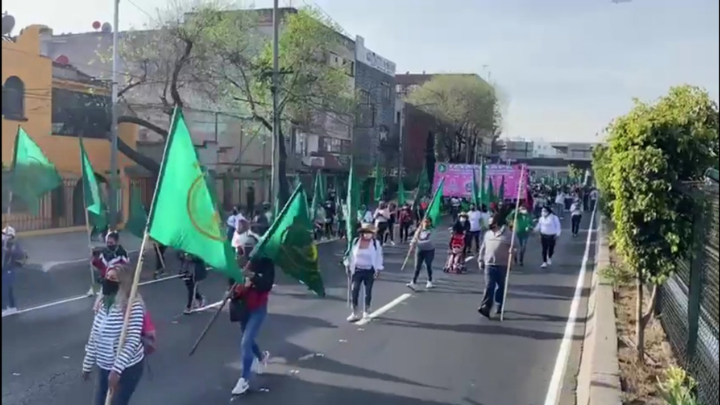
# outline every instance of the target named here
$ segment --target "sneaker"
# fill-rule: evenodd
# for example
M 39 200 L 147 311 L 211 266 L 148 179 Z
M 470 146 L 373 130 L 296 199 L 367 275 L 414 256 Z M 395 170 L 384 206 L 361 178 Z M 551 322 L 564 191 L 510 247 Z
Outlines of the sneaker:
M 193 310 L 192 308 L 185 308 L 183 312 L 183 314 L 188 315 L 192 314 Z
M 2 311 L 2 316 L 10 315 L 14 314 L 18 312 L 18 309 L 14 307 L 10 307 Z
M 540 267 L 543 268 L 547 268 L 547 266 L 548 266 L 546 262 L 543 262 Z
M 206 301 L 205 297 L 201 297 L 200 299 L 197 299 L 194 301 L 195 309 L 204 308 L 206 305 Z
M 489 309 L 485 307 L 479 307 L 478 310 L 479 313 L 483 316 L 489 319 L 491 318 Z
M 434 287 L 433 283 L 431 282 L 433 281 L 427 281 L 426 285 L 426 289 L 430 289 Z
M 256 358 L 253 363 L 253 370 L 256 374 L 260 375 L 264 374 L 265 371 L 267 367 L 270 356 L 270 354 L 268 351 L 264 351 L 263 353 L 262 351 L 262 358 L 261 360 Z
M 249 390 L 249 383 L 245 379 L 241 377 L 237 382 L 235 386 L 232 390 L 232 395 L 241 395 L 245 393 Z
M 394 241 L 390 241 L 391 246 L 396 246 L 395 242 Z
M 347 319 L 348 322 L 356 322 L 360 320 L 361 319 L 359 315 L 356 312 L 352 312 L 350 316 Z
M 410 282 L 406 284 L 407 287 L 413 290 L 415 290 L 417 285 L 416 284 L 415 282 Z
M 95 296 L 97 294 L 94 288 L 92 287 L 90 287 L 86 294 L 88 296 Z
M 552 265 L 552 259 L 548 258 L 547 263 L 548 266 Z
M 370 317 L 371 312 L 368 308 L 367 310 L 363 311 L 362 318 L 365 319 L 369 319 Z

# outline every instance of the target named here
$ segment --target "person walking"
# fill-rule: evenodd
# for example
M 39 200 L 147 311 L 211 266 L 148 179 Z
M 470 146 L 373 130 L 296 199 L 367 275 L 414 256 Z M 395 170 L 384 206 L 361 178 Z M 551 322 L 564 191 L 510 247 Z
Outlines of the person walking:
M 579 233 L 580 224 L 581 224 L 583 208 L 580 199 L 576 198 L 572 204 L 570 208 L 571 218 L 571 231 L 573 237 L 577 237 Z
M 391 202 L 388 206 L 389 215 L 387 234 L 386 232 L 384 243 L 388 243 L 388 238 L 390 243 L 393 247 L 395 245 L 394 232 L 395 225 L 397 222 L 397 208 L 396 204 Z
M 419 230 L 415 248 L 415 271 L 411 282 L 406 285 L 413 290 L 415 290 L 418 278 L 424 263 L 427 273 L 426 289 L 433 288 L 433 275 L 432 266 L 435 255 L 435 247 L 431 239 L 432 233 L 431 234 L 432 224 L 430 219 L 426 219 L 420 224 L 421 229 Z
M 563 190 L 561 188 L 560 191 L 559 189 L 555 198 L 555 202 L 556 212 L 558 213 L 559 219 L 563 219 L 563 214 L 565 210 L 565 200 L 566 196 Z
M 359 237 L 353 240 L 349 254 L 344 261 L 347 274 L 351 282 L 351 301 L 352 311 L 350 315 L 347 319 L 350 322 L 355 322 L 361 319 L 359 311 L 359 296 L 361 287 L 363 287 L 365 292 L 364 303 L 364 310 L 362 314 L 362 318 L 367 318 L 371 312 L 372 297 L 372 293 L 374 282 L 379 276 L 384 267 L 383 253 L 382 244 L 375 238 L 376 230 L 371 224 L 363 224 L 359 231 Z
M 102 293 L 98 303 L 88 340 L 85 348 L 86 352 L 82 365 L 83 379 L 88 381 L 93 370 L 97 371 L 94 405 L 104 405 L 109 390 L 113 398 L 112 405 L 128 405 L 143 375 L 145 352 L 143 341 L 143 332 L 146 311 L 144 302 L 138 291 L 132 302 L 130 302 L 130 291 L 132 286 L 135 270 L 134 266 L 116 265 L 106 271 L 102 284 Z M 120 338 L 126 314 L 130 315 L 125 339 L 119 350 Z
M 469 231 L 470 233 L 470 250 L 472 250 L 472 246 L 474 242 L 475 248 L 475 252 L 478 252 L 480 247 L 480 238 L 483 225 L 483 216 L 481 211 L 477 209 L 476 204 L 470 204 L 468 215 L 468 219 L 470 227 Z
M 541 212 L 541 216 L 538 220 L 535 231 L 540 233 L 542 252 L 542 259 L 543 261 L 541 267 L 545 268 L 552 264 L 552 260 L 554 253 L 556 242 L 561 233 L 561 225 L 560 220 L 552 211 L 549 207 L 544 207 Z
M 26 253 L 23 251 L 16 238 L 16 232 L 13 227 L 7 226 L 2 231 L 2 316 L 12 314 L 17 312 L 17 306 L 14 291 L 14 284 L 16 276 L 16 271 L 20 269 L 24 264 Z
M 231 294 L 230 310 L 231 314 L 231 321 L 239 322 L 242 334 L 240 346 L 241 350 L 242 373 L 231 392 L 234 396 L 245 394 L 250 388 L 250 379 L 253 373 L 262 374 L 267 366 L 270 356 L 269 351 L 261 351 L 257 343 L 257 337 L 267 316 L 269 296 L 274 285 L 275 275 L 275 265 L 271 259 L 264 257 L 253 257 L 252 253 L 260 240 L 253 234 L 247 231 L 236 251 L 236 257 L 239 267 L 243 269 L 244 283 L 236 284 Z
M 520 205 L 515 224 L 515 214 L 514 209 L 506 218 L 506 223 L 513 225 L 516 236 L 517 247 L 515 256 L 513 260 L 521 266 L 524 266 L 524 260 L 527 243 L 530 233 L 533 229 L 534 221 L 526 206 Z
M 401 243 L 407 243 L 410 237 L 410 228 L 413 222 L 413 215 L 412 210 L 409 204 L 406 204 L 401 207 L 398 214 L 399 226 L 399 239 Z
M 497 304 L 496 312 L 499 314 L 502 310 L 502 306 L 504 303 L 504 292 L 505 280 L 507 276 L 507 268 L 512 255 L 512 233 L 504 226 L 502 217 L 494 216 L 489 223 L 489 229 L 484 235 L 480 251 L 478 260 L 480 268 L 484 268 L 485 285 L 485 289 L 482 301 L 478 311 L 483 317 L 490 318 L 493 305 Z
M 381 245 L 383 245 L 385 241 L 386 234 L 388 231 L 389 223 L 391 214 L 386 202 L 380 202 L 379 206 L 376 210 L 373 216 L 375 222 L 375 226 L 377 230 L 377 238 Z
M 181 266 L 181 270 L 180 274 L 185 285 L 187 292 L 186 306 L 183 312 L 185 315 L 189 315 L 195 310 L 204 307 L 206 302 L 204 297 L 200 293 L 198 287 L 199 282 L 205 279 L 207 275 L 207 269 L 204 261 L 198 257 L 187 253 L 180 253 Z

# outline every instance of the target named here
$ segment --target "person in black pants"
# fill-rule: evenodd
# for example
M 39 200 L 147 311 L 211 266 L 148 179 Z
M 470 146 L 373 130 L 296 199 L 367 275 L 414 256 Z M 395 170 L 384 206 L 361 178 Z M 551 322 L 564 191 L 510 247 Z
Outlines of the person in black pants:
M 203 260 L 195 256 L 185 253 L 181 253 L 182 266 L 181 275 L 187 290 L 187 299 L 184 314 L 191 314 L 193 310 L 203 307 L 205 304 L 205 300 L 198 290 L 198 283 L 206 278 L 207 274 L 207 270 Z
M 541 240 L 543 264 L 540 266 L 544 268 L 552 264 L 552 258 L 554 254 L 556 239 L 561 235 L 561 226 L 559 218 L 547 207 L 542 208 L 541 218 L 538 221 L 535 230 L 539 232 Z
M 435 254 L 435 248 L 431 238 L 431 223 L 429 219 L 425 219 L 418 234 L 416 249 L 415 266 L 415 270 L 412 281 L 406 285 L 414 290 L 416 286 L 418 278 L 422 269 L 423 264 L 426 266 L 427 278 L 426 288 L 429 289 L 433 287 L 433 278 L 432 265 Z
M 399 227 L 400 229 L 399 234 L 400 242 L 405 243 L 409 240 L 410 236 L 410 227 L 413 222 L 413 214 L 410 205 L 406 204 L 399 210 L 398 215 Z

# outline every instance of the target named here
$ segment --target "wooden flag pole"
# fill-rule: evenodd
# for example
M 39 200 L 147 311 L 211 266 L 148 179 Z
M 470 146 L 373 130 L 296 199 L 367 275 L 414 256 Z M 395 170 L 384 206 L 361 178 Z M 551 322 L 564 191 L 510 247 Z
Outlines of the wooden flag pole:
M 220 305 L 215 312 L 193 345 L 189 353 L 189 356 L 192 356 L 196 351 L 203 340 L 217 319 L 229 300 L 232 296 L 233 292 L 238 284 L 234 283 L 227 292 L 226 295 Z
M 517 229 L 517 220 L 519 209 L 525 174 L 525 169 L 521 169 L 521 172 L 518 187 L 513 222 L 510 250 L 510 257 L 508 261 L 503 293 L 503 302 L 501 308 L 500 320 L 503 321 L 507 300 L 507 295 L 509 284 L 509 278 L 513 261 L 515 256 L 514 247 Z
M 142 269 L 144 261 L 144 255 L 140 255 L 138 259 L 128 300 L 128 305 L 132 305 L 136 298 Z M 122 351 L 127 337 L 129 323 L 132 310 L 127 310 L 124 315 L 124 319 L 119 340 L 116 356 Z M 143 237 L 140 249 L 141 253 L 145 251 L 146 244 L 149 238 L 148 238 L 147 229 Z M 113 392 L 109 388 L 106 396 L 105 405 L 112 405 L 112 400 Z

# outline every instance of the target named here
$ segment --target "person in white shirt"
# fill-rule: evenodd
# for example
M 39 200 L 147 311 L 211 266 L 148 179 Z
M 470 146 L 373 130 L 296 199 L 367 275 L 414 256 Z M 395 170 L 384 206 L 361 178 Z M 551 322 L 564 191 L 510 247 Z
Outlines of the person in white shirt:
M 594 187 L 590 193 L 590 211 L 594 211 L 597 201 L 599 192 Z
M 450 198 L 452 218 L 453 222 L 457 222 L 458 216 L 460 212 L 461 201 L 460 199 L 456 197 L 454 197 Z
M 227 231 L 227 236 L 228 240 L 232 240 L 232 238 L 235 232 L 236 226 L 236 219 L 239 212 L 238 208 L 234 207 L 231 213 L 228 217 L 226 221 Z
M 582 205 L 580 199 L 576 198 L 571 205 L 570 211 L 571 213 L 571 230 L 573 237 L 577 237 L 579 233 L 579 230 L 582 217 Z
M 373 218 L 375 222 L 375 226 L 377 230 L 377 236 L 379 241 L 382 246 L 385 240 L 385 235 L 387 234 L 391 215 L 388 205 L 384 202 L 380 202 L 379 206 L 374 213 Z
M 560 192 L 559 190 L 555 199 L 556 210 L 560 219 L 564 218 L 562 213 L 565 211 L 565 203 L 566 195 L 561 189 Z
M 363 224 L 358 232 L 359 237 L 353 240 L 349 254 L 344 261 L 348 278 L 351 286 L 350 290 L 352 311 L 349 317 L 347 318 L 348 322 L 355 322 L 361 319 L 359 312 L 359 298 L 360 288 L 363 287 L 365 292 L 363 318 L 368 318 L 371 312 L 372 292 L 374 282 L 378 277 L 384 268 L 383 251 L 381 243 L 375 238 L 376 230 L 371 224 Z
M 474 203 L 469 206 L 468 219 L 470 226 L 470 249 L 472 250 L 473 241 L 475 245 L 475 252 L 478 252 L 480 247 L 480 237 L 483 227 L 483 216 L 482 212 L 478 210 Z
M 548 207 L 544 207 L 541 212 L 541 216 L 535 228 L 535 231 L 540 233 L 542 250 L 542 259 L 543 261 L 541 267 L 544 268 L 551 265 L 557 238 L 561 235 L 561 224 L 559 218 Z
M 373 222 L 373 214 L 367 207 L 363 205 L 359 211 L 358 216 L 358 221 L 362 224 L 372 224 Z

